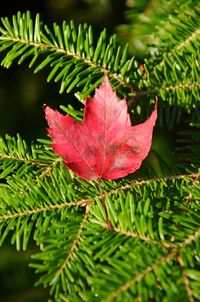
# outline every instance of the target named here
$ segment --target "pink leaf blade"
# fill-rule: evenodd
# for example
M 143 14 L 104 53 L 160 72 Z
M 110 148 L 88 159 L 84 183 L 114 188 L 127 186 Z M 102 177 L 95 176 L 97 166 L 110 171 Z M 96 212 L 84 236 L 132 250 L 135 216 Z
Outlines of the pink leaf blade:
M 75 121 L 68 115 L 64 116 L 48 107 L 45 108 L 46 117 L 49 127 L 48 131 L 53 141 L 52 147 L 57 154 L 64 160 L 66 166 L 81 177 L 90 180 L 105 178 L 106 179 L 114 179 L 122 177 L 137 170 L 148 153 L 151 146 L 153 130 L 157 116 L 157 109 L 154 110 L 150 117 L 143 123 L 135 126 L 131 126 L 130 118 L 125 100 L 118 101 L 116 93 L 112 88 L 107 77 L 105 77 L 104 81 L 96 91 L 93 99 L 86 99 L 83 122 L 79 123 Z
M 124 140 L 124 143 L 118 147 L 116 154 L 112 154 L 112 163 L 110 163 L 108 168 L 105 171 L 103 178 L 108 179 L 116 179 L 127 175 L 134 172 L 139 169 L 141 165 L 143 160 L 145 159 L 149 152 L 151 147 L 152 141 L 153 130 L 157 117 L 157 108 L 152 113 L 150 117 L 144 123 L 134 126 L 130 127 L 127 131 L 127 136 Z
M 48 107 L 46 107 L 45 112 L 47 121 L 49 125 L 48 131 L 53 141 L 52 147 L 55 153 L 56 153 L 63 159 L 65 163 L 73 172 L 77 174 L 81 177 L 87 179 L 89 173 L 90 179 L 96 179 L 98 176 L 93 169 L 95 166 L 96 162 L 91 161 L 91 153 L 98 154 L 94 151 L 97 151 L 96 141 L 93 138 L 93 143 L 90 134 L 88 140 L 84 126 L 73 120 L 69 115 L 65 116 L 56 111 L 55 111 Z M 92 145 L 90 149 L 89 141 Z M 87 148 L 83 147 L 87 144 Z M 88 159 L 90 156 L 90 162 Z M 93 159 L 95 158 L 93 155 Z

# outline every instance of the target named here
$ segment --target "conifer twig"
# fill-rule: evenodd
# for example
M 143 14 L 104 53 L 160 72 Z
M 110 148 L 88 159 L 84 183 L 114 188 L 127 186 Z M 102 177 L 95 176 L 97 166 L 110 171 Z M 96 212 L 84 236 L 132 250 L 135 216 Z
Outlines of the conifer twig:
M 99 190 L 102 203 L 106 216 L 107 230 L 111 230 L 112 228 L 111 224 L 109 219 L 107 210 L 106 205 L 105 199 L 101 185 L 101 179 L 98 179 L 98 186 Z

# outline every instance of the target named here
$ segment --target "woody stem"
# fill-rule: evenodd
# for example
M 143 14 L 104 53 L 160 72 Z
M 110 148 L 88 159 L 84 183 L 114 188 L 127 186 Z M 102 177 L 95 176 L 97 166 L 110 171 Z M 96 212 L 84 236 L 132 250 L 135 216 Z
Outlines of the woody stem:
M 110 221 L 108 217 L 108 213 L 107 211 L 105 199 L 101 185 L 101 179 L 98 179 L 98 186 L 99 190 L 102 203 L 106 216 L 107 229 L 109 230 L 113 229 L 112 228 Z

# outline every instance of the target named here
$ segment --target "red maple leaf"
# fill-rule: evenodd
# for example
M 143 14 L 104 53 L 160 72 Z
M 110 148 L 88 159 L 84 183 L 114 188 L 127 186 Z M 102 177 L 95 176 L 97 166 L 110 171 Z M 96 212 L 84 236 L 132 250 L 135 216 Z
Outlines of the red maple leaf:
M 116 179 L 124 176 L 137 170 L 148 153 L 150 149 L 152 141 L 152 134 L 157 116 L 157 110 L 155 109 L 147 120 L 143 123 L 135 126 L 131 126 L 130 116 L 127 112 L 127 107 L 125 99 L 118 101 L 115 90 L 113 91 L 108 79 L 107 75 L 98 90 L 96 89 L 93 99 L 86 99 L 83 122 L 80 123 L 74 120 L 68 115 L 64 116 L 57 111 L 52 110 L 49 106 L 45 108 L 46 117 L 49 127 L 48 131 L 53 141 L 52 148 L 64 161 L 67 167 L 84 179 L 92 180 L 97 179 Z

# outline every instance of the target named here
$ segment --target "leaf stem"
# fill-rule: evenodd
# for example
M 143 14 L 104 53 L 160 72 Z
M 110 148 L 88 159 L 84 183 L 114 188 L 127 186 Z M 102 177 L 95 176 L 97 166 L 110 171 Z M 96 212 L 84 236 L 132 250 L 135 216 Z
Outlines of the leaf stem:
M 110 221 L 108 217 L 108 213 L 107 211 L 105 199 L 101 185 L 101 180 L 99 177 L 98 182 L 98 186 L 99 190 L 102 203 L 106 216 L 107 230 L 111 230 L 112 228 Z

